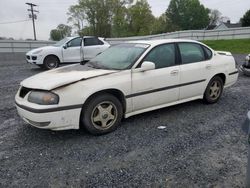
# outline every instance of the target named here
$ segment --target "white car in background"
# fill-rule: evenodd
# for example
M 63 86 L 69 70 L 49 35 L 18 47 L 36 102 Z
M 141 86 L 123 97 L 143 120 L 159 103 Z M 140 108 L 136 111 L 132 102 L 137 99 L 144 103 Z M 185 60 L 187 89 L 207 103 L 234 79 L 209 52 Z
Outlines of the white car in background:
M 214 103 L 218 101 L 222 94 L 224 88 L 231 86 L 237 81 L 238 76 L 238 72 L 234 58 L 230 52 L 221 52 L 215 51 L 202 43 L 190 40 L 175 40 L 134 41 L 113 46 L 83 65 L 74 65 L 63 67 L 53 70 L 44 72 L 29 78 L 21 82 L 21 86 L 15 97 L 16 105 L 19 115 L 28 123 L 38 128 L 55 130 L 76 129 L 83 125 L 90 133 L 97 135 L 104 134 L 115 130 L 120 123 L 123 117 L 128 117 L 145 112 L 198 99 L 202 99 L 208 103 Z
M 98 54 L 102 53 L 105 50 L 111 46 L 102 38 L 96 37 L 86 36 L 84 37 L 67 37 L 62 40 L 51 46 L 47 46 L 31 50 L 26 55 L 26 60 L 28 63 L 35 64 L 46 69 L 50 69 L 57 68 L 60 63 L 78 63 L 83 61 L 87 61 L 93 58 Z

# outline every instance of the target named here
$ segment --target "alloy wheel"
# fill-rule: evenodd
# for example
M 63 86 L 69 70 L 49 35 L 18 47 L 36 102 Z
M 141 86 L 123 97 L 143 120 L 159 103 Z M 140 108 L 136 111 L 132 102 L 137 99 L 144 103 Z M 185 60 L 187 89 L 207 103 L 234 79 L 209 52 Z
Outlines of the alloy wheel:
M 91 121 L 92 123 L 97 129 L 102 130 L 108 129 L 113 126 L 114 123 L 116 122 L 118 114 L 118 111 L 116 107 L 113 103 L 109 101 L 105 101 L 105 102 L 100 103 L 97 105 L 95 107 L 92 112 L 91 117 Z
M 212 100 L 215 100 L 220 96 L 221 92 L 221 85 L 219 81 L 215 80 L 214 80 L 211 85 L 209 90 L 209 94 Z

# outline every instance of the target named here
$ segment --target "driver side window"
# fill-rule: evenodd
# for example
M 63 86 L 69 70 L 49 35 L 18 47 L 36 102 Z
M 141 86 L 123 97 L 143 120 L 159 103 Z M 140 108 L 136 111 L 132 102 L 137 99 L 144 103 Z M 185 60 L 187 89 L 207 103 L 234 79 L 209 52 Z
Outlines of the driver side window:
M 145 61 L 149 61 L 155 63 L 156 70 L 157 69 L 173 66 L 175 65 L 175 45 L 173 44 L 165 44 L 156 47 L 150 51 L 144 60 Z
M 76 38 L 72 40 L 67 43 L 67 47 L 80 47 L 82 42 L 82 38 L 78 37 L 80 38 Z

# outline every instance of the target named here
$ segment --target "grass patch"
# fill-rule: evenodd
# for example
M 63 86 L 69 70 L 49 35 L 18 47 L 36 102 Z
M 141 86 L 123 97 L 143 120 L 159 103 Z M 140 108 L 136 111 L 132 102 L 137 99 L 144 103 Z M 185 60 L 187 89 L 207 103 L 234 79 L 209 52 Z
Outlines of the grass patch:
M 210 40 L 202 41 L 202 42 L 210 47 L 215 50 L 222 51 L 228 51 L 235 54 L 249 54 L 250 52 L 250 39 L 236 39 L 232 40 Z

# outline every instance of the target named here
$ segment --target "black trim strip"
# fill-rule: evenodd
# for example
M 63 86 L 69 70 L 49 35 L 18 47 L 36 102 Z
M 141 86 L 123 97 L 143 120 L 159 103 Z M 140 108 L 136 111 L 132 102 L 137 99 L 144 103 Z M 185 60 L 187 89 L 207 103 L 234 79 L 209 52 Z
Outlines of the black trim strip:
M 236 74 L 238 74 L 238 71 L 234 71 L 236 72 L 229 73 L 230 76 Z
M 53 108 L 47 109 L 36 109 L 22 105 L 21 105 L 16 102 L 15 103 L 16 105 L 21 108 L 30 112 L 35 113 L 47 113 L 61 111 L 71 110 L 73 109 L 82 108 L 82 104 L 76 105 L 66 106 Z
M 151 93 L 158 92 L 162 91 L 176 88 L 185 86 L 199 83 L 206 81 L 206 79 L 202 79 L 204 80 L 200 80 L 192 82 L 185 83 L 176 85 L 170 86 L 165 87 L 152 90 L 141 92 L 125 96 L 127 97 L 125 98 L 130 98 L 142 95 L 150 94 Z

